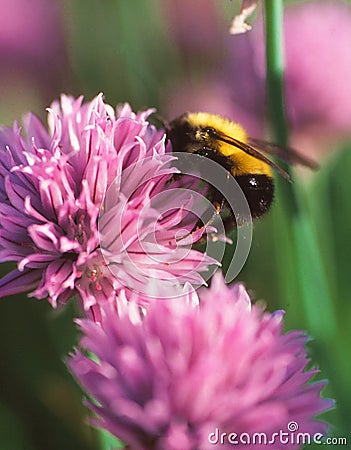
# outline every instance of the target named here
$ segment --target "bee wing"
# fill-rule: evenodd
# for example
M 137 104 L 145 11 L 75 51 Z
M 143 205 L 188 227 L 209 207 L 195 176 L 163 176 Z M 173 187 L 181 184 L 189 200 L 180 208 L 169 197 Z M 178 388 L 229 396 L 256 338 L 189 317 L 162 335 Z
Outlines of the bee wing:
M 265 153 L 275 156 L 281 160 L 287 163 L 292 164 L 299 164 L 310 168 L 314 170 L 318 169 L 319 165 L 314 161 L 302 155 L 294 149 L 290 147 L 285 147 L 272 143 L 262 140 L 250 137 L 248 140 L 251 146 L 258 148 Z
M 226 143 L 234 146 L 238 148 L 248 154 L 262 161 L 271 167 L 275 170 L 282 176 L 286 179 L 291 182 L 292 181 L 290 175 L 284 170 L 267 157 L 257 149 L 250 145 L 224 134 L 219 132 L 216 130 L 213 134 L 216 138 Z

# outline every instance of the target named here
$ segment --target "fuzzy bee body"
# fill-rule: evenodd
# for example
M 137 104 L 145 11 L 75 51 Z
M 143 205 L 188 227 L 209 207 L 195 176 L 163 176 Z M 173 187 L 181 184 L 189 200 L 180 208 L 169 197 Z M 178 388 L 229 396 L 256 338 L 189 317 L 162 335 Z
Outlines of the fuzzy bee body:
M 247 200 L 252 218 L 258 218 L 268 211 L 273 201 L 274 192 L 273 169 L 290 181 L 290 177 L 285 171 L 266 156 L 266 154 L 274 155 L 290 163 L 299 163 L 314 168 L 318 167 L 315 163 L 300 155 L 295 150 L 248 137 L 247 133 L 241 125 L 222 116 L 203 112 L 196 113 L 184 113 L 169 123 L 167 134 L 174 152 L 186 152 L 200 155 L 209 158 L 222 166 L 235 178 Z M 224 205 L 223 196 L 215 189 L 210 187 L 209 196 L 211 201 Z M 229 226 L 238 225 L 232 212 L 229 221 Z

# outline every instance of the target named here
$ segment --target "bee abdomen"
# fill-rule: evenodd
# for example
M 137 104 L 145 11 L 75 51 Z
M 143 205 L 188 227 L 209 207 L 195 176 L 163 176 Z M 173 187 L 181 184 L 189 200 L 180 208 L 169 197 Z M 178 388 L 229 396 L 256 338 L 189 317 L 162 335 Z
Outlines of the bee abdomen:
M 264 174 L 248 174 L 246 175 L 242 175 L 235 177 L 235 178 L 242 190 L 247 200 L 252 217 L 255 218 L 259 217 L 269 210 L 273 200 L 274 194 L 274 186 L 272 178 Z

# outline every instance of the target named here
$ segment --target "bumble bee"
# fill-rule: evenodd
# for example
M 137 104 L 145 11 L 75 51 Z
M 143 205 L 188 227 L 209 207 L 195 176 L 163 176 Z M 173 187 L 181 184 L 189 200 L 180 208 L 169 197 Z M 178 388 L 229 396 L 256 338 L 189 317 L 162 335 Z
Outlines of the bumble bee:
M 272 203 L 274 195 L 273 169 L 285 178 L 290 181 L 288 174 L 264 154 L 271 154 L 289 163 L 298 163 L 315 169 L 317 165 L 290 148 L 284 148 L 268 142 L 248 137 L 241 125 L 222 116 L 203 112 L 193 113 L 187 112 L 171 121 L 167 127 L 167 135 L 172 144 L 172 151 L 177 152 L 186 152 L 201 155 L 217 162 L 233 176 L 239 185 L 247 200 L 252 218 L 258 218 L 268 211 Z M 209 189 L 209 199 L 214 203 L 218 214 L 226 204 L 222 194 L 214 188 Z M 226 221 L 226 229 L 240 224 L 235 222 L 235 216 L 231 212 Z

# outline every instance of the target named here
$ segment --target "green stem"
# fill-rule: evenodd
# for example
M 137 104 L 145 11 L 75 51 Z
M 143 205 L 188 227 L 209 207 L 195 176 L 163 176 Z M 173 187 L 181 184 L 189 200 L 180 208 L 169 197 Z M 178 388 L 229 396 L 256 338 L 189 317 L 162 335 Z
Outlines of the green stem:
M 266 44 L 266 61 L 267 83 L 268 112 L 273 134 L 277 142 L 283 146 L 288 145 L 288 130 L 285 112 L 284 91 L 284 49 L 283 45 L 284 41 L 283 30 L 283 0 L 265 0 L 265 22 Z M 287 201 L 287 205 L 291 214 L 298 214 L 298 204 L 295 193 L 291 185 L 282 180 L 278 180 L 279 188 L 284 192 L 284 196 Z M 291 168 L 288 164 L 283 164 L 286 171 L 292 178 Z
M 274 133 L 281 144 L 286 146 L 288 139 L 288 132 L 285 114 L 284 101 L 284 95 L 283 76 L 284 72 L 283 25 L 283 2 L 278 0 L 265 0 L 265 21 L 266 43 L 267 88 L 272 97 L 269 96 L 269 111 L 271 123 L 274 129 Z
M 300 299 L 296 299 L 298 305 L 299 301 L 306 318 L 306 324 L 313 335 L 324 340 L 333 335 L 337 329 L 335 317 L 331 302 L 331 297 L 325 268 L 316 237 L 316 232 L 311 221 L 311 216 L 306 209 L 306 204 L 302 196 L 302 190 L 281 179 L 277 179 L 278 201 L 283 204 L 289 219 L 287 230 L 277 230 L 280 235 L 280 239 L 292 239 L 292 254 L 286 254 L 280 255 L 277 248 L 278 266 L 283 272 L 288 258 L 291 266 L 295 267 L 297 287 Z M 283 0 L 264 0 L 265 16 L 266 50 L 267 92 L 270 122 L 272 129 L 272 133 L 279 144 L 285 146 L 288 142 L 288 128 L 285 114 L 284 91 L 284 69 Z M 283 168 L 291 175 L 291 167 L 287 166 Z

